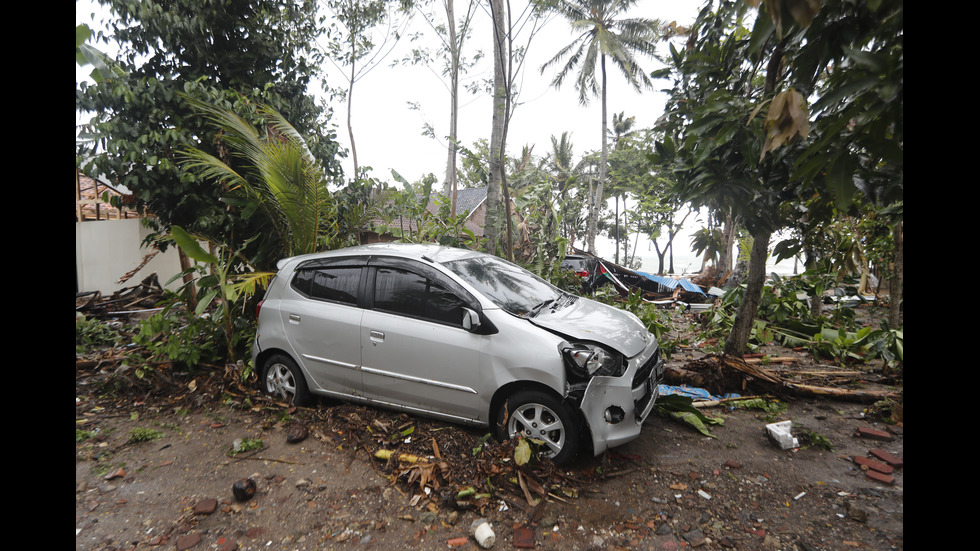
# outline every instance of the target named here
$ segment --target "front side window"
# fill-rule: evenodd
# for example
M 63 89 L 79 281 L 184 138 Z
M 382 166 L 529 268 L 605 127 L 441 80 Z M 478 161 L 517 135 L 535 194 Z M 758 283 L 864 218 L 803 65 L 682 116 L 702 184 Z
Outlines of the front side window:
M 430 279 L 410 271 L 394 268 L 378 268 L 377 273 L 374 298 L 374 309 L 459 327 L 462 323 L 464 303 L 456 295 Z

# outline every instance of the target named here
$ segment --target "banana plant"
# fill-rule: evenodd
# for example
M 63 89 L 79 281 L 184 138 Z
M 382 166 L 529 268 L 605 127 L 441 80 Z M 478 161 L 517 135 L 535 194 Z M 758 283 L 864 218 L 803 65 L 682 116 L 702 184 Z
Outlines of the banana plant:
M 234 348 L 235 338 L 232 311 L 232 305 L 241 297 L 249 297 L 268 282 L 274 274 L 270 272 L 251 272 L 242 274 L 232 272 L 238 266 L 248 266 L 247 260 L 225 247 L 217 247 L 221 252 L 216 256 L 205 250 L 200 243 L 200 237 L 192 235 L 179 226 L 172 226 L 171 235 L 177 245 L 188 257 L 209 267 L 209 274 L 198 280 L 198 285 L 207 291 L 200 298 L 195 311 L 200 316 L 214 301 L 218 302 L 221 314 L 220 320 L 226 338 L 228 362 L 234 363 L 237 359 Z
M 845 365 L 853 361 L 864 361 L 865 345 L 867 339 L 875 330 L 871 327 L 864 327 L 855 332 L 851 332 L 841 329 L 824 327 L 821 331 L 812 337 L 811 350 L 814 355 L 824 354 L 832 357 Z
M 902 366 L 904 362 L 904 346 L 903 329 L 892 329 L 886 322 L 882 322 L 882 328 L 867 335 L 866 339 L 868 352 L 873 356 L 881 357 L 885 362 L 888 369 L 891 369 Z

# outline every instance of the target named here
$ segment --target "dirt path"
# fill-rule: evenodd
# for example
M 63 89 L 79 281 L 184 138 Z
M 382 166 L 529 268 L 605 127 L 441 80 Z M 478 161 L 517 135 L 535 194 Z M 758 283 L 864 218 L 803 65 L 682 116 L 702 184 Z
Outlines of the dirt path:
M 76 550 L 173 549 L 312 550 L 357 548 L 443 550 L 480 548 L 469 534 L 473 520 L 487 518 L 495 531 L 494 549 L 514 549 L 527 540 L 537 549 L 771 549 L 776 550 L 903 549 L 903 468 L 893 471 L 893 484 L 873 480 L 851 459 L 878 448 L 903 458 L 902 430 L 862 418 L 863 405 L 819 400 L 793 400 L 775 417 L 756 410 L 711 409 L 706 413 L 724 416 L 724 425 L 712 427 L 713 439 L 669 419 L 651 417 L 638 440 L 595 459 L 583 459 L 569 468 L 525 467 L 519 480 L 508 449 L 491 441 L 475 454 L 482 433 L 376 409 L 324 403 L 314 408 L 294 411 L 266 403 L 250 408 L 242 405 L 253 396 L 229 394 L 218 380 L 197 380 L 195 390 L 145 400 L 96 398 L 77 386 L 76 429 L 89 438 L 76 439 Z M 817 434 L 834 445 L 832 452 L 813 446 L 781 451 L 762 432 L 766 423 L 791 419 L 794 435 Z M 369 455 L 381 447 L 441 458 L 420 465 L 385 463 Z M 258 481 L 256 492 L 247 502 L 235 499 L 232 485 L 248 476 Z M 492 483 L 493 499 L 454 501 L 455 492 L 469 486 L 486 492 Z M 261 449 L 236 455 L 230 453 L 236 440 L 261 441 Z M 287 443 L 287 435 L 300 423 L 310 434 L 299 443 Z M 535 481 L 547 487 L 550 497 L 533 508 Z M 855 435 L 860 428 L 888 431 L 889 440 Z M 135 429 L 158 437 L 141 443 L 128 443 Z M 427 476 L 427 494 L 418 483 Z

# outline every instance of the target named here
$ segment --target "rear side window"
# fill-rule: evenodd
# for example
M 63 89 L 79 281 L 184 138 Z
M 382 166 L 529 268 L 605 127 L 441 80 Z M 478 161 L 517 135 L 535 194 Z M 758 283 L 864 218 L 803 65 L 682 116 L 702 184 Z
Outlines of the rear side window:
M 378 268 L 377 272 L 374 299 L 374 309 L 459 327 L 462 321 L 464 303 L 460 298 L 437 283 L 421 275 L 405 270 L 393 268 Z
M 312 298 L 353 305 L 357 305 L 357 294 L 361 271 L 360 267 L 330 267 L 326 268 L 308 269 L 298 271 L 293 280 L 292 286 L 301 293 Z

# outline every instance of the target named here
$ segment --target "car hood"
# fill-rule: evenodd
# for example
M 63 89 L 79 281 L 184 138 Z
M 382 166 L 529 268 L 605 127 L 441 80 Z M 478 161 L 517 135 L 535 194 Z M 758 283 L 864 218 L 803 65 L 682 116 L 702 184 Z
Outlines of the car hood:
M 571 304 L 553 311 L 547 307 L 529 321 L 533 324 L 572 339 L 596 342 L 613 349 L 628 357 L 634 356 L 644 350 L 654 338 L 635 315 L 611 306 L 588 299 L 579 297 Z

